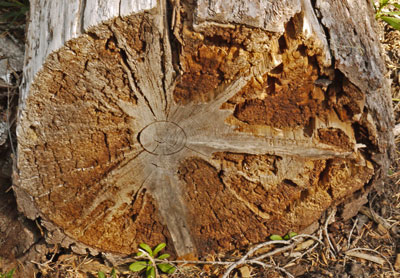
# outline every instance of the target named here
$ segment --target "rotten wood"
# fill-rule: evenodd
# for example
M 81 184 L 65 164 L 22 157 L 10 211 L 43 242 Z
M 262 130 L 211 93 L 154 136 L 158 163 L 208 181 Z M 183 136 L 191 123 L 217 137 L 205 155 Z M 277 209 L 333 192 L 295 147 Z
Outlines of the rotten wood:
M 73 248 L 79 253 L 104 251 L 119 254 L 131 254 L 142 241 L 152 245 L 165 241 L 179 255 L 226 251 L 263 241 L 269 235 L 301 230 L 315 222 L 327 208 L 346 202 L 344 214 L 348 217 L 360 207 L 369 189 L 383 178 L 393 151 L 392 118 L 388 83 L 385 77 L 372 11 L 364 0 L 350 10 L 352 1 L 316 1 L 315 6 L 308 0 L 264 1 L 184 1 L 43 1 L 31 1 L 31 15 L 28 32 L 18 131 L 18 160 L 14 187 L 20 209 L 31 219 L 40 218 L 49 233 L 48 241 Z M 362 32 L 344 30 L 342 24 L 354 31 L 361 27 Z M 358 11 L 366 13 L 354 20 Z

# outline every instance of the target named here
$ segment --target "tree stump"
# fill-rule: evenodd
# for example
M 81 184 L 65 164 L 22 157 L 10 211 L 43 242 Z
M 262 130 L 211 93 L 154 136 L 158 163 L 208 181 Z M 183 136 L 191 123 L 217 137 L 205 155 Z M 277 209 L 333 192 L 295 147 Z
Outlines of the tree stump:
M 39 218 L 48 231 L 47 238 L 82 253 L 88 250 L 130 255 L 141 241 L 153 245 L 165 241 L 179 255 L 226 251 L 263 241 L 270 235 L 302 230 L 319 219 L 327 208 L 341 205 L 343 217 L 351 217 L 365 199 L 365 195 L 386 173 L 393 149 L 393 120 L 388 83 L 376 33 L 372 9 L 365 0 L 278 0 L 242 1 L 178 0 L 107 1 L 103 0 L 46 1 L 32 0 L 28 33 L 18 129 L 18 152 L 15 189 L 20 210 L 31 219 Z

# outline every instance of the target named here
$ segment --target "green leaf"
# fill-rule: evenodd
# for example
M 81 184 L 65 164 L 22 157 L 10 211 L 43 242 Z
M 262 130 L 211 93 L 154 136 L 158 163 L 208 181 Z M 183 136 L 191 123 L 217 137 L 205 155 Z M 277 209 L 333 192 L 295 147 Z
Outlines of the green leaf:
M 283 238 L 279 235 L 271 235 L 270 238 L 272 240 L 283 240 Z
M 159 269 L 163 272 L 168 274 L 172 274 L 175 270 L 175 267 L 173 265 L 166 263 L 162 263 L 157 265 Z
M 379 0 L 379 4 L 378 8 L 376 12 L 376 16 L 380 17 L 380 13 L 383 8 L 388 5 L 389 0 Z
M 161 255 L 157 258 L 161 260 L 166 259 L 170 257 L 170 256 L 171 255 L 166 253 Z
M 23 7 L 27 4 L 25 4 L 21 2 L 16 0 L 15 0 L 10 1 L 14 3 L 12 4 L 19 7 Z
M 116 278 L 116 272 L 114 268 L 113 268 L 111 272 L 111 274 L 112 278 Z
M 28 8 L 29 6 L 29 2 L 25 3 L 22 3 L 18 1 L 1 1 L 0 3 L 0 7 L 15 8 Z
M 15 271 L 15 269 L 11 269 L 5 276 L 5 278 L 12 278 Z
M 290 239 L 298 235 L 296 232 L 289 232 L 288 235 L 289 239 Z
M 388 4 L 389 0 L 379 0 L 379 4 L 380 4 L 379 10 L 380 10 Z
M 146 243 L 142 243 L 138 245 L 143 249 L 151 256 L 153 256 L 153 253 L 149 245 L 145 244 Z
M 138 252 L 137 252 L 136 256 L 140 257 L 143 256 L 144 253 L 140 251 Z
M 166 244 L 165 243 L 161 243 L 159 244 L 154 248 L 153 253 L 154 258 L 161 250 L 165 248 Z
M 14 3 L 6 2 L 0 2 L 0 7 L 11 7 L 13 8 L 18 7 L 20 6 Z
M 400 19 L 398 18 L 382 16 L 382 17 L 380 18 L 389 24 L 393 27 L 398 30 L 400 30 Z
M 147 267 L 149 265 L 144 261 L 137 261 L 129 265 L 129 269 L 133 272 L 137 272 L 141 271 Z
M 290 238 L 288 234 L 284 236 L 283 239 L 285 240 L 289 240 Z
M 155 278 L 155 270 L 153 266 L 148 266 L 146 272 L 146 277 L 149 278 Z
M 393 4 L 396 8 L 400 9 L 400 4 L 394 3 Z
M 106 276 L 104 272 L 100 271 L 98 273 L 98 278 L 106 278 Z
M 396 11 L 392 12 L 385 12 L 384 15 L 390 15 L 395 16 L 396 15 L 400 15 L 400 11 Z

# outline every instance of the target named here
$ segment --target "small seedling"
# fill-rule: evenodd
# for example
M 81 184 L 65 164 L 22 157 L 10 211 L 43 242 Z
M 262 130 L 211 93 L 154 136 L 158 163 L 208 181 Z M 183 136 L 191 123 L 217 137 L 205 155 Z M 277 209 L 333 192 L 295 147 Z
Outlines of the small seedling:
M 270 238 L 270 239 L 274 241 L 279 240 L 283 240 L 283 238 L 279 235 L 273 234 L 275 235 L 271 235 Z
M 106 276 L 104 272 L 100 271 L 98 273 L 98 278 L 106 278 Z M 116 278 L 116 272 L 114 268 L 113 268 L 111 272 L 111 274 L 110 278 Z
M 169 254 L 165 253 L 157 257 L 158 253 L 165 248 L 166 244 L 165 243 L 161 243 L 152 250 L 149 245 L 143 243 L 139 244 L 140 250 L 137 254 L 138 257 L 146 257 L 150 260 L 144 261 L 137 261 L 131 264 L 128 268 L 133 272 L 139 272 L 146 269 L 145 273 L 147 278 L 156 278 L 157 272 L 156 267 L 163 272 L 168 274 L 172 274 L 176 268 L 172 265 L 168 263 L 156 263 L 160 260 L 165 260 L 171 256 Z
M 0 273 L 0 278 L 12 278 L 14 274 L 15 270 L 16 269 L 12 269 L 8 272 L 3 274 L 4 273 Z
M 288 240 L 296 236 L 298 234 L 294 232 L 290 232 L 283 237 L 279 235 L 272 235 L 271 234 L 270 239 L 274 241 L 279 240 Z
M 290 232 L 286 235 L 285 235 L 283 239 L 286 240 L 288 240 L 296 236 L 298 234 L 294 232 Z
M 374 0 L 371 0 L 375 11 L 375 18 L 383 20 L 394 28 L 398 30 L 400 30 L 400 5 L 399 3 L 395 3 L 389 0 L 379 0 L 377 5 Z M 384 8 L 390 6 L 394 7 L 394 11 L 388 11 L 384 10 Z

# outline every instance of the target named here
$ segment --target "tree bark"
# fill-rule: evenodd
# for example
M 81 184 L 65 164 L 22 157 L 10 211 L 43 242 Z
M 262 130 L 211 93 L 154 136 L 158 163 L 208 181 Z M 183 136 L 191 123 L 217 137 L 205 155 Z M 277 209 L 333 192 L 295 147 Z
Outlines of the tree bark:
M 341 204 L 342 217 L 351 217 L 363 202 L 368 191 L 381 181 L 387 170 L 393 150 L 393 120 L 388 83 L 377 37 L 372 10 L 366 1 L 284 0 L 235 1 L 219 0 L 129 1 L 125 0 L 49 1 L 31 0 L 30 22 L 28 31 L 24 75 L 20 104 L 17 169 L 14 188 L 20 209 L 31 219 L 39 218 L 48 231 L 48 241 L 69 246 L 77 252 L 104 252 L 131 254 L 142 241 L 152 245 L 166 241 L 179 256 L 191 253 L 200 255 L 215 251 L 227 251 L 265 240 L 268 235 L 302 230 L 319 219 L 326 209 Z

